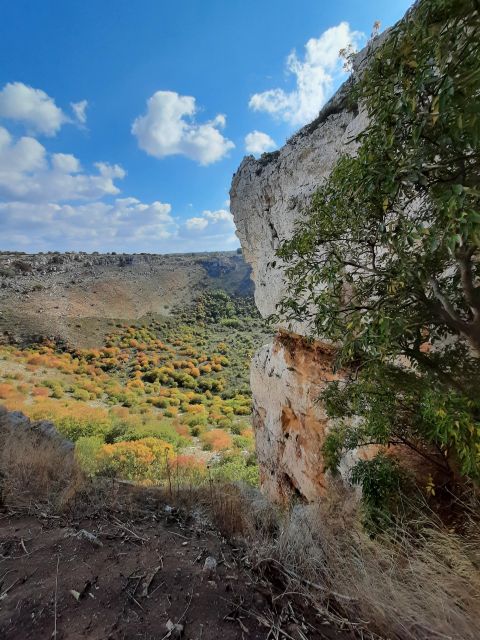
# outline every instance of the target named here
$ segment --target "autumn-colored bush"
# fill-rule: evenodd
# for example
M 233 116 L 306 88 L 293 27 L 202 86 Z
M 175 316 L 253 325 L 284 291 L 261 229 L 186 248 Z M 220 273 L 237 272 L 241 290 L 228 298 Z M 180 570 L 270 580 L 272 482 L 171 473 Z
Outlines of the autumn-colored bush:
M 50 396 L 50 391 L 48 388 L 41 386 L 43 387 L 33 387 L 31 391 L 32 396 L 37 397 L 41 397 L 45 398 Z
M 213 429 L 201 434 L 200 438 L 204 448 L 208 450 L 220 451 L 228 449 L 232 447 L 233 441 L 231 435 L 227 433 L 221 429 Z
M 99 472 L 103 474 L 138 481 L 146 479 L 160 481 L 166 478 L 168 461 L 173 458 L 173 447 L 168 443 L 152 437 L 134 441 L 103 445 L 98 454 Z
M 177 456 L 169 465 L 170 482 L 179 485 L 197 485 L 206 479 L 208 473 L 206 465 L 204 461 L 193 455 L 182 454 Z
M 10 398 L 16 394 L 16 390 L 15 390 L 14 386 L 8 383 L 4 383 L 0 384 L 0 399 L 6 399 Z

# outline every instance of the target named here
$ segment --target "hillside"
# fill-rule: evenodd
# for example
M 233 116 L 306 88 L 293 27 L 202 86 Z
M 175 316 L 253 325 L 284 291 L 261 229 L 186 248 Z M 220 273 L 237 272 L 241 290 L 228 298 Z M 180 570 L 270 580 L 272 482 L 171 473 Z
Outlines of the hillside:
M 24 341 L 35 336 L 55 337 L 79 347 L 97 347 L 102 345 L 105 337 L 117 321 L 134 321 L 147 317 L 169 317 L 173 307 L 182 308 L 192 304 L 204 290 L 221 289 L 233 295 L 253 296 L 253 284 L 250 279 L 250 266 L 246 264 L 241 254 L 235 252 L 167 255 L 139 254 L 101 254 L 69 253 L 23 254 L 2 252 L 0 256 L 0 333 L 8 341 Z

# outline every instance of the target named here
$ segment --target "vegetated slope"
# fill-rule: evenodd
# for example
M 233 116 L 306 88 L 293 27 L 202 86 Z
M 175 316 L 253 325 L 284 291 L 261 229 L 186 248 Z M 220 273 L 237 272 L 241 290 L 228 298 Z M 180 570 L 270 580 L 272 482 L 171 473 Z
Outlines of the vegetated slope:
M 62 435 L 75 444 L 77 457 L 88 474 L 115 477 L 141 482 L 166 484 L 174 471 L 177 480 L 200 484 L 212 476 L 257 483 L 257 475 L 252 432 L 250 425 L 251 407 L 248 372 L 252 352 L 267 335 L 266 327 L 258 315 L 251 298 L 233 298 L 223 291 L 206 291 L 195 303 L 184 309 L 174 309 L 174 317 L 131 325 L 118 324 L 100 347 L 93 349 L 67 347 L 48 340 L 21 348 L 16 345 L 0 345 L 0 403 L 10 410 L 20 411 L 34 420 L 45 419 L 51 421 Z
M 164 255 L 142 254 L 104 254 L 68 253 L 24 254 L 2 252 L 0 256 L 0 336 L 20 341 L 36 336 L 58 337 L 75 346 L 96 347 L 103 345 L 105 336 L 117 320 L 137 320 L 148 315 L 170 316 L 172 307 L 189 306 L 203 290 L 222 289 L 235 296 L 253 295 L 253 285 L 250 279 L 250 268 L 238 252 Z

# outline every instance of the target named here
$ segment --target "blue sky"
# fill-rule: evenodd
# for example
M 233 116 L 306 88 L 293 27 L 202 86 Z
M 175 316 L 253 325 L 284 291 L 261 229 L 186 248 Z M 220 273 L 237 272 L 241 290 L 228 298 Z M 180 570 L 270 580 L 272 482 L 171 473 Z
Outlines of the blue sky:
M 345 76 L 337 52 L 349 42 L 361 47 L 377 19 L 384 29 L 400 18 L 411 4 L 409 0 L 377 0 L 329 2 L 316 0 L 179 0 L 175 3 L 147 0 L 3 0 L 0 33 L 0 249 L 28 251 L 71 250 L 175 252 L 231 249 L 238 246 L 227 201 L 231 177 L 244 155 L 279 148 L 292 133 L 312 119 Z

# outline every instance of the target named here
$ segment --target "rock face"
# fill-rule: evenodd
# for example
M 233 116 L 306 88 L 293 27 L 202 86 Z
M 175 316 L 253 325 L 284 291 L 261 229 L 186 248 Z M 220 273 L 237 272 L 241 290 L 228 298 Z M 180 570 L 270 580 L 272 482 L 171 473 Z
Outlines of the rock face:
M 281 332 L 275 340 L 258 351 L 253 360 L 251 372 L 251 382 L 254 395 L 254 420 L 261 481 L 264 490 L 273 500 L 285 502 L 294 494 L 311 501 L 323 493 L 326 487 L 325 474 L 321 453 L 328 422 L 323 406 L 317 400 L 320 394 L 331 381 L 341 377 L 332 372 L 332 351 L 328 345 L 307 343 L 301 336 Z
M 0 406 L 0 435 L 5 433 L 9 430 L 29 431 L 36 436 L 42 439 L 50 440 L 56 443 L 63 451 L 73 453 L 74 449 L 74 443 L 64 437 L 58 432 L 53 423 L 45 420 L 35 421 L 31 420 L 21 412 L 9 412 L 2 406 Z
M 245 158 L 233 178 L 231 190 L 231 208 L 245 257 L 252 267 L 256 304 L 264 317 L 276 312 L 276 305 L 286 293 L 281 264 L 275 254 L 280 242 L 291 237 L 297 220 L 301 218 L 313 192 L 328 175 L 341 154 L 354 152 L 353 139 L 366 125 L 365 114 L 349 104 L 348 96 L 352 84 L 346 82 L 321 112 L 316 120 L 299 131 L 277 152 L 263 155 L 258 161 L 252 155 Z M 333 378 L 331 352 L 327 344 L 311 345 L 300 337 L 307 334 L 307 326 L 299 324 L 289 328 L 299 335 L 281 333 L 255 355 L 251 369 L 251 382 L 254 401 L 254 422 L 262 485 L 272 498 L 283 501 L 296 494 L 307 500 L 313 500 L 325 490 L 326 480 L 321 453 L 321 447 L 328 429 L 328 421 L 318 396 Z M 368 54 L 366 49 L 356 60 L 357 69 L 364 64 Z
M 294 135 L 279 152 L 264 155 L 257 161 L 252 155 L 245 158 L 234 176 L 230 194 L 232 211 L 245 258 L 252 265 L 256 304 L 263 316 L 267 316 L 275 312 L 275 306 L 285 293 L 285 285 L 281 265 L 275 254 L 280 242 L 292 236 L 295 222 L 302 216 L 311 196 L 322 180 L 329 174 L 335 163 L 343 153 L 353 151 L 352 139 L 365 127 L 365 115 L 347 108 L 348 84 L 343 86 L 322 111 L 318 119 Z

